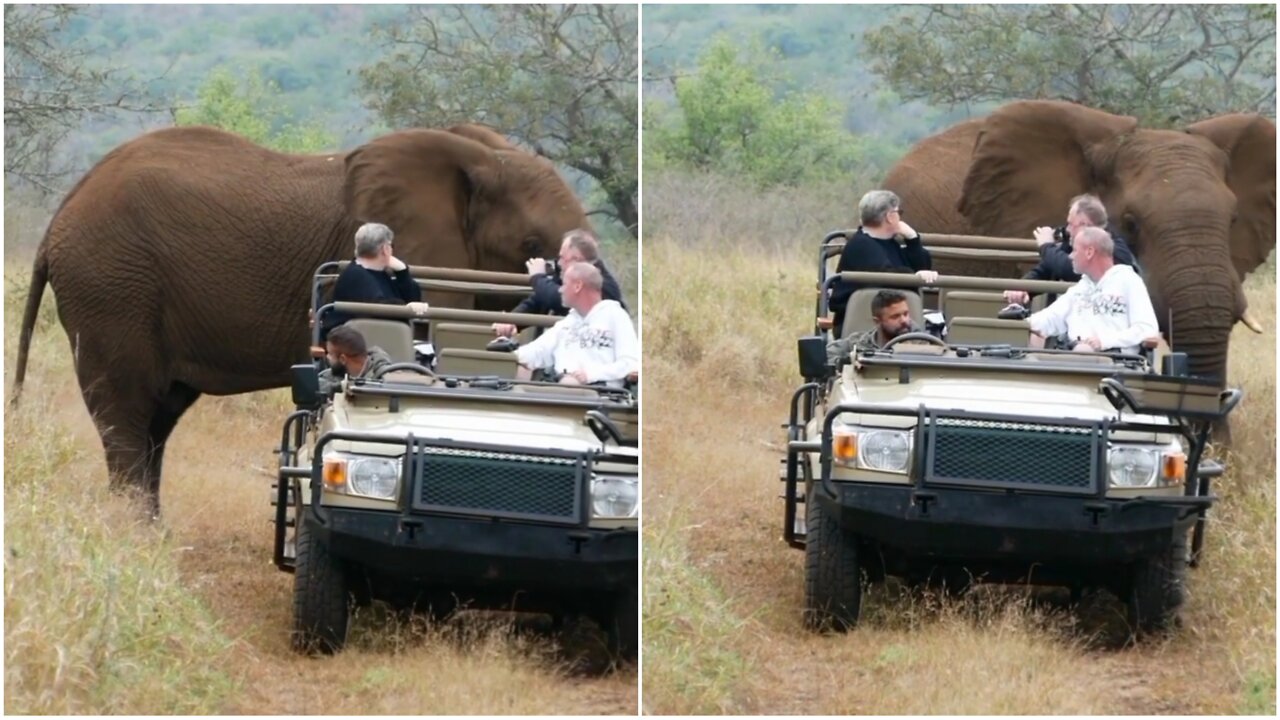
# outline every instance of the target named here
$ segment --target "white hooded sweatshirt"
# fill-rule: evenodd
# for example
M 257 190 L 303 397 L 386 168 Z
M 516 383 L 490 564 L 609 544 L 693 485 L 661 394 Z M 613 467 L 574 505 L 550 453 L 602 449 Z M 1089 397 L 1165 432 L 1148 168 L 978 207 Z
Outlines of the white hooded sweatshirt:
M 588 382 L 604 382 L 619 387 L 627 375 L 639 367 L 639 343 L 630 317 L 617 301 L 601 300 L 584 316 L 574 310 L 531 343 L 517 350 L 518 362 L 533 369 L 552 367 L 561 374 L 584 369 Z
M 1043 336 L 1066 334 L 1074 340 L 1098 337 L 1104 350 L 1116 349 L 1126 353 L 1138 353 L 1142 340 L 1158 334 L 1158 324 L 1146 286 L 1130 265 L 1117 264 L 1108 269 L 1097 283 L 1085 276 L 1050 306 L 1030 316 L 1028 320 L 1032 330 Z

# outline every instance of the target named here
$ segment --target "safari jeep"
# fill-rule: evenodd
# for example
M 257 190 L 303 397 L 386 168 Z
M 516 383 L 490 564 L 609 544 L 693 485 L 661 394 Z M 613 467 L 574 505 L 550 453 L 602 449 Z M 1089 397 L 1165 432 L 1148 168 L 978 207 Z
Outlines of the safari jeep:
M 403 353 L 376 378 L 346 378 L 331 399 L 319 395 L 316 364 L 294 366 L 294 411 L 284 425 L 275 495 L 275 564 L 294 575 L 292 642 L 299 652 L 332 652 L 343 648 L 352 607 L 380 599 L 396 607 L 426 609 L 438 616 L 460 607 L 546 613 L 558 618 L 586 615 L 604 628 L 615 655 L 631 657 L 636 653 L 639 495 L 636 402 L 629 389 L 602 387 L 573 387 L 485 374 L 432 370 L 409 354 L 409 311 L 401 306 L 341 304 L 343 312 L 402 327 L 399 341 L 374 324 L 363 329 Z M 440 328 L 444 320 L 477 323 L 510 322 L 516 315 L 432 307 L 425 316 L 411 316 Z M 520 322 L 554 322 L 554 318 L 521 315 Z M 493 359 L 481 359 L 484 369 L 500 368 Z M 317 311 L 319 321 L 332 305 Z
M 1220 464 L 1202 459 L 1211 422 L 1223 420 L 1241 398 L 1241 391 L 1185 375 L 1185 358 L 1162 345 L 1143 356 L 1031 348 L 1026 320 L 997 318 L 1003 288 L 1062 293 L 1068 283 L 942 276 L 934 284 L 932 333 L 904 334 L 877 351 L 853 352 L 829 365 L 821 316 L 817 335 L 799 340 L 801 374 L 806 380 L 791 398 L 786 457 L 782 467 L 785 541 L 805 552 L 804 620 L 808 628 L 846 630 L 858 623 L 864 584 L 896 575 L 911 584 L 936 583 L 956 592 L 978 581 L 1054 585 L 1070 587 L 1075 598 L 1086 588 L 1107 588 L 1126 603 L 1135 633 L 1169 627 L 1183 602 L 1185 569 L 1199 556 L 1206 513 L 1214 502 L 1209 480 L 1224 471 Z M 870 322 L 869 295 L 882 287 L 920 288 L 924 281 L 907 274 L 845 273 L 821 278 L 825 288 L 838 277 L 864 286 L 850 301 L 845 333 L 856 332 L 855 322 Z M 911 294 L 916 322 L 924 310 Z

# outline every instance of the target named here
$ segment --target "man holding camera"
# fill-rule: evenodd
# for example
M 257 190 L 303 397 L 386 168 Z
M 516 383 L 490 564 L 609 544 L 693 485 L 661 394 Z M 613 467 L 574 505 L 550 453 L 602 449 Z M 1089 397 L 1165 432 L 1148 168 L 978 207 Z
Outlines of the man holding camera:
M 1113 350 L 1136 355 L 1145 343 L 1158 339 L 1158 325 L 1147 288 L 1133 268 L 1113 261 L 1114 245 L 1112 237 L 1103 227 L 1087 227 L 1076 233 L 1070 259 L 1081 279 L 1049 307 L 1031 315 L 1028 320 L 1031 331 L 1041 338 L 1066 335 L 1067 343 L 1074 343 L 1072 350 L 1080 352 L 1099 352 Z
M 1099 198 L 1088 193 L 1073 198 L 1069 207 L 1066 226 L 1057 228 L 1039 227 L 1033 232 L 1041 259 L 1039 264 L 1024 275 L 1022 279 L 1076 282 L 1082 277 L 1073 268 L 1071 259 L 1072 241 L 1082 229 L 1089 227 L 1102 228 L 1110 234 L 1114 245 L 1114 263 L 1128 265 L 1138 271 L 1137 263 L 1126 242 L 1107 227 L 1108 217 L 1105 207 Z M 1027 304 L 1031 296 L 1022 290 L 1009 290 L 1004 292 L 1005 302 Z
M 519 313 L 565 315 L 569 312 L 562 302 L 560 292 L 563 274 L 576 263 L 583 262 L 589 263 L 599 271 L 603 279 L 603 299 L 616 301 L 625 309 L 620 287 L 598 256 L 598 241 L 589 231 L 578 229 L 565 234 L 560 250 L 557 263 L 553 264 L 538 258 L 529 260 L 526 265 L 534 292 L 515 307 L 512 312 Z M 514 324 L 495 323 L 492 328 L 499 337 L 511 337 L 518 331 Z

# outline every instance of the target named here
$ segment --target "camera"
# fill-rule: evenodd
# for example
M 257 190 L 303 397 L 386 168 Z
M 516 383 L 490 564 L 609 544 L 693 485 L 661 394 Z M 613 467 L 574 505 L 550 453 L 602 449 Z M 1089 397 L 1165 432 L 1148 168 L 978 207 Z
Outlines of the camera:
M 559 264 L 557 259 L 545 260 L 545 274 L 550 277 L 557 277 L 559 274 Z
M 1072 239 L 1066 226 L 1059 226 L 1053 230 L 1053 238 L 1056 243 L 1069 244 Z

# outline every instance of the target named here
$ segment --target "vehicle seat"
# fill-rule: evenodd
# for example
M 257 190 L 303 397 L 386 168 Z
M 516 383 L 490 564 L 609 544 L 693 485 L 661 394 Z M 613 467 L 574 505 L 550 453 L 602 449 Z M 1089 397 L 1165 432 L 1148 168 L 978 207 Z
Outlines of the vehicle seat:
M 404 321 L 368 318 L 358 318 L 347 321 L 346 325 L 362 333 L 368 347 L 377 346 L 387 353 L 393 363 L 406 362 L 416 362 L 413 344 L 413 332 L 411 324 Z
M 942 292 L 942 311 L 945 318 L 948 322 L 957 317 L 990 318 L 995 319 L 1000 310 L 1009 304 L 1004 301 L 1002 293 L 952 289 L 944 288 Z
M 853 293 L 849 298 L 845 313 L 841 337 L 845 338 L 870 329 L 874 326 L 874 322 L 871 310 L 871 303 L 877 292 L 885 288 L 861 288 Z M 922 327 L 924 323 L 924 314 L 923 301 L 920 295 L 907 289 L 898 289 L 906 295 L 913 323 Z
M 487 344 L 497 337 L 490 324 L 468 323 L 443 323 L 433 323 L 432 343 L 437 350 L 452 349 L 485 350 Z M 523 345 L 533 340 L 535 328 L 529 327 L 519 332 L 515 337 Z
M 515 353 L 455 348 L 437 349 L 437 373 L 448 375 L 483 375 L 511 379 L 515 378 L 518 365 Z
M 1005 320 L 981 317 L 956 317 L 948 323 L 947 338 L 948 343 L 961 344 L 1007 344 L 1011 346 L 1023 348 L 1028 347 L 1030 338 L 1030 327 L 1026 320 Z

